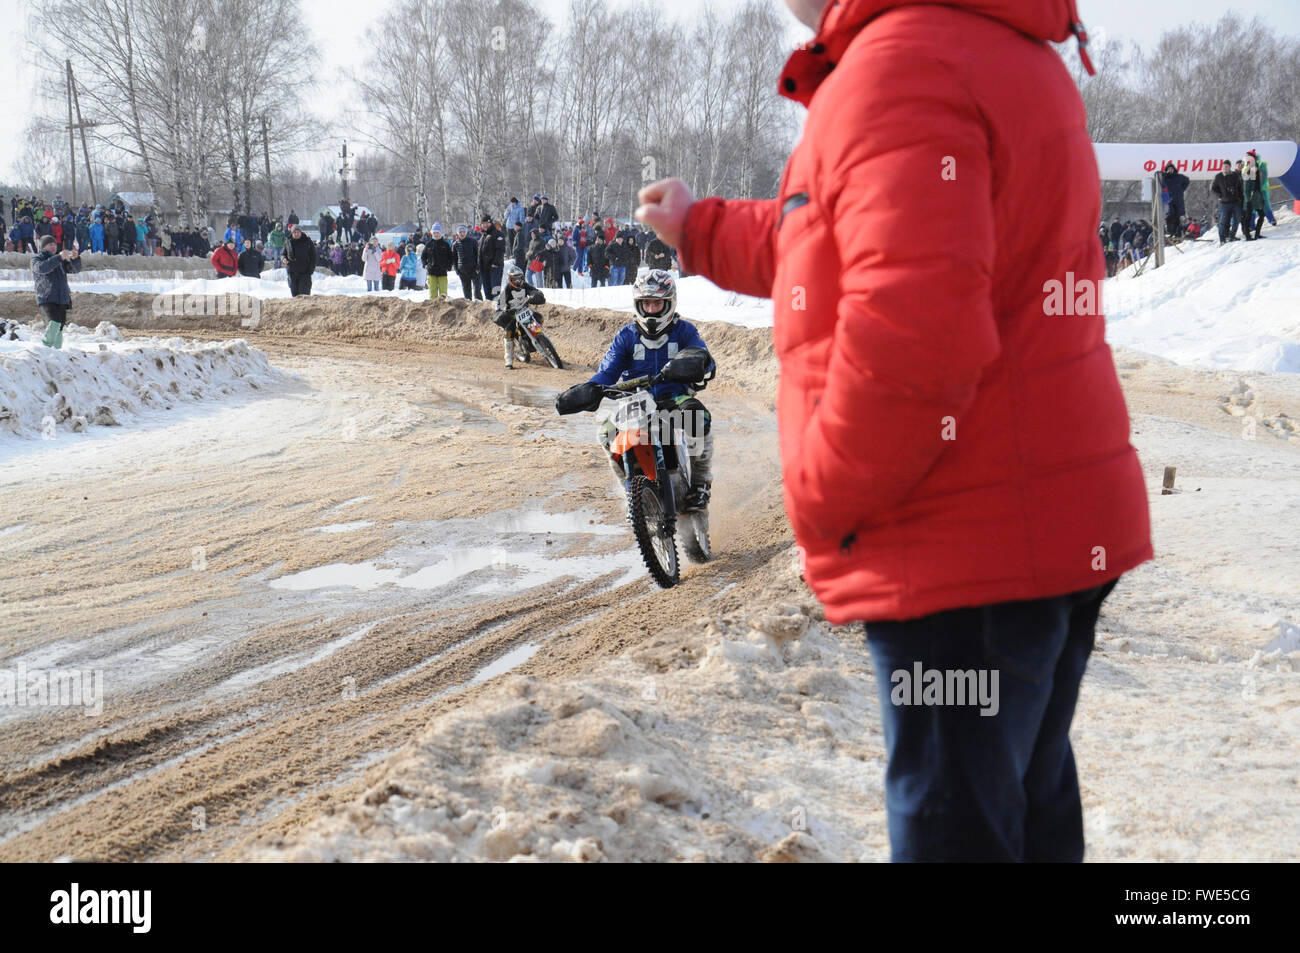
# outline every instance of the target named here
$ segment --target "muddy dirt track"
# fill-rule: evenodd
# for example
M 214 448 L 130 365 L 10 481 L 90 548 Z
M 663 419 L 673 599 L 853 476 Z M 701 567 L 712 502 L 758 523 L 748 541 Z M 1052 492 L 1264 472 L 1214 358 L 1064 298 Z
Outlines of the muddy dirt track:
M 267 302 L 259 330 L 235 329 L 226 318 L 189 322 L 179 331 L 190 337 L 246 336 L 295 378 L 275 392 L 157 422 L 109 441 L 12 460 L 0 483 L 40 495 L 18 530 L 7 534 L 0 596 L 1 664 L 103 670 L 105 703 L 98 717 L 61 709 L 7 710 L 0 735 L 0 859 L 166 860 L 237 857 L 259 839 L 276 838 L 364 788 L 364 769 L 409 739 L 438 711 L 459 705 L 498 669 L 545 676 L 572 670 L 643 639 L 661 619 L 689 615 L 700 601 L 745 580 L 790 546 L 780 506 L 771 392 L 769 335 L 728 327 L 709 337 L 723 361 L 745 359 L 750 376 L 705 394 L 719 421 L 713 565 L 685 570 L 684 585 L 665 595 L 641 572 L 617 488 L 594 442 L 594 418 L 558 419 L 551 403 L 560 388 L 583 378 L 624 316 L 551 310 L 552 335 L 577 370 L 501 369 L 496 332 L 482 306 L 333 299 Z M 147 310 L 147 297 L 80 295 L 75 322 L 115 321 L 128 333 L 173 331 Z
M 592 710 L 590 671 L 627 667 L 625 712 L 647 707 L 634 695 L 645 672 L 662 672 L 665 697 L 694 705 L 663 705 L 622 728 L 634 769 L 648 740 L 667 738 L 734 805 L 803 803 L 811 790 L 827 795 L 813 828 L 834 857 L 884 857 L 881 744 L 860 633 L 810 631 L 803 653 L 833 660 L 781 668 L 736 663 L 716 620 L 748 619 L 779 604 L 818 620 L 817 608 L 792 569 L 791 537 L 782 512 L 771 400 L 776 374 L 769 333 L 712 323 L 701 326 L 721 371 L 704 396 L 718 423 L 712 565 L 685 568 L 683 585 L 665 594 L 645 578 L 623 517 L 624 503 L 595 443 L 592 417 L 558 419 L 551 406 L 558 389 L 585 377 L 626 315 L 543 307 L 550 334 L 574 370 L 500 369 L 499 337 L 484 305 L 335 296 L 262 302 L 255 329 L 236 316 L 159 317 L 146 294 L 77 295 L 75 323 L 116 322 L 126 333 L 248 340 L 288 374 L 279 387 L 218 404 L 181 406 L 122 432 L 107 427 L 68 446 L 31 445 L 0 459 L 0 493 L 16 515 L 0 522 L 0 668 L 102 670 L 103 713 L 53 708 L 0 709 L 0 860 L 150 860 L 423 857 L 434 842 L 420 826 L 391 852 L 395 790 L 429 804 L 509 805 L 519 774 L 484 771 L 493 738 L 515 732 L 510 773 L 546 747 L 508 723 L 511 702 L 493 701 L 504 685 L 542 698 L 540 708 L 604 741 L 610 721 Z M 1160 558 L 1127 578 L 1108 605 L 1075 734 L 1098 859 L 1279 859 L 1294 853 L 1296 680 L 1285 661 L 1259 651 L 1274 635 L 1252 627 L 1293 610 L 1294 541 L 1274 500 L 1295 471 L 1300 390 L 1289 377 L 1195 371 L 1127 352 L 1117 356 L 1153 501 Z M 663 809 L 651 789 L 635 811 L 592 780 L 584 796 L 539 784 L 534 820 L 599 833 L 617 812 L 624 834 L 603 835 L 609 856 L 639 859 L 798 859 L 806 848 L 744 826 Z M 31 320 L 31 294 L 0 294 L 0 315 Z M 625 765 L 588 762 L 563 777 L 614 780 Z M 1182 496 L 1159 497 L 1162 466 L 1178 462 Z M 486 844 L 445 856 L 513 857 L 514 847 Z M 1259 418 L 1259 443 L 1241 442 L 1241 414 Z M 1214 758 L 1169 754 L 1214 738 Z M 784 769 L 791 791 L 754 793 Z M 574 840 L 574 856 L 588 858 L 588 841 Z M 1241 678 L 1260 689 L 1243 701 Z

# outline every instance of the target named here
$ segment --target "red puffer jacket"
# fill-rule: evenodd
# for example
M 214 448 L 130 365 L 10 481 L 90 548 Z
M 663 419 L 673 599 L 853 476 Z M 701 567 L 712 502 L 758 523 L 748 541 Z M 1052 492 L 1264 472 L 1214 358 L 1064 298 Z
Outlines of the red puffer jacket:
M 219 275 L 226 276 L 234 276 L 238 270 L 238 258 L 236 253 L 228 249 L 226 245 L 222 244 L 215 249 L 211 256 L 211 263 Z
M 828 5 L 815 41 L 795 53 L 781 78 L 783 93 L 809 106 L 805 128 L 775 201 L 700 200 L 688 212 L 681 252 L 687 268 L 731 290 L 774 298 L 774 340 L 781 366 L 778 407 L 786 507 L 805 559 L 805 575 L 833 622 L 913 618 L 951 608 L 1053 596 L 1102 584 L 1151 557 L 1146 490 L 1100 312 L 1078 291 L 1105 276 L 1096 232 L 1100 214 L 1099 177 L 1079 94 L 1049 40 L 1063 41 L 1076 21 L 1073 0 L 945 0 L 944 6 L 889 0 L 839 0 Z M 1073 313 L 1053 314 L 1052 281 L 1061 282 Z

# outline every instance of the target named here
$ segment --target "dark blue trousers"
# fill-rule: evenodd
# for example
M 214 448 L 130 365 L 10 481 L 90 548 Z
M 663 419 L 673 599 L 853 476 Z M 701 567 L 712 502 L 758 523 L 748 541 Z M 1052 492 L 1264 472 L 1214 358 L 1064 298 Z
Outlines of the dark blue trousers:
M 896 862 L 967 861 L 1080 862 L 1084 852 L 1082 812 L 1074 758 L 1068 734 L 1102 602 L 1114 587 L 1113 580 L 1103 586 L 1057 597 L 946 611 L 904 622 L 870 622 L 865 625 L 880 694 L 887 756 L 886 795 L 892 859 Z M 906 688 L 928 669 L 941 673 L 983 671 L 986 686 L 996 685 L 995 704 L 924 704 Z

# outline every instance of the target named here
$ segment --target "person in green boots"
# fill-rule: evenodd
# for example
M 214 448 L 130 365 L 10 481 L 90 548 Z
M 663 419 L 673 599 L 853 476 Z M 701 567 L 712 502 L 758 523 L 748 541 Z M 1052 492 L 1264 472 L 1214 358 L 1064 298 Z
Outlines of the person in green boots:
M 77 248 L 58 250 L 58 241 L 50 234 L 40 239 L 39 252 L 32 260 L 31 267 L 34 274 L 35 290 L 38 306 L 47 317 L 48 325 L 43 341 L 45 345 L 56 349 L 61 348 L 67 313 L 72 306 L 67 274 L 81 272 L 82 265 Z

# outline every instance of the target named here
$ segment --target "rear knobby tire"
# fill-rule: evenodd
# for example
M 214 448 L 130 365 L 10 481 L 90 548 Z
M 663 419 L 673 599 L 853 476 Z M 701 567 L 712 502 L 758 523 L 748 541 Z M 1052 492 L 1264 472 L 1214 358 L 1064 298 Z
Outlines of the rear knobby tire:
M 685 554 L 692 563 L 705 563 L 712 559 L 707 510 L 679 515 L 678 524 L 683 527 L 682 537 Z
M 643 475 L 635 475 L 628 489 L 629 507 L 628 514 L 644 563 L 657 584 L 663 588 L 673 588 L 680 580 L 675 536 L 665 534 L 663 523 L 663 508 L 658 485 Z

